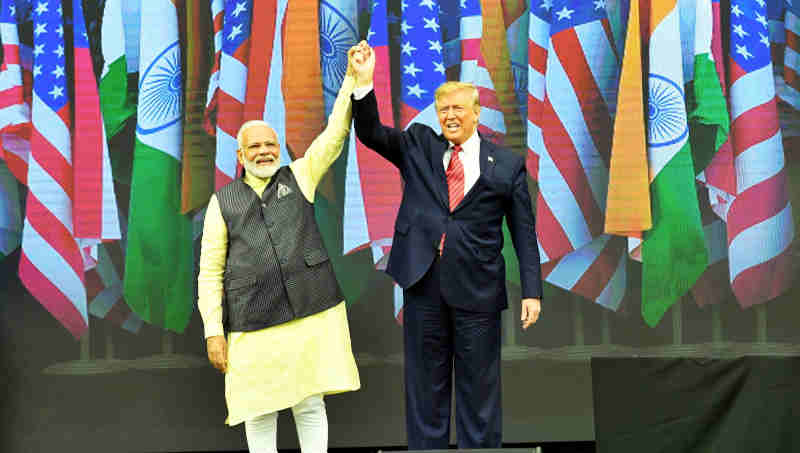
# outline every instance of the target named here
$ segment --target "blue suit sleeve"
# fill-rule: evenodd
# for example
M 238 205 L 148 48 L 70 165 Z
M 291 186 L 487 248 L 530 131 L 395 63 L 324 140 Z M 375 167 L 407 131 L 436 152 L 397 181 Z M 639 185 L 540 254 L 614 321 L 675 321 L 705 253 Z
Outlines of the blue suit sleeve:
M 507 218 L 513 244 L 519 260 L 522 291 L 522 298 L 542 298 L 542 287 L 540 259 L 531 200 L 527 182 L 527 174 L 523 159 L 519 158 L 516 164 L 517 168 L 513 177 L 511 198 L 506 211 Z

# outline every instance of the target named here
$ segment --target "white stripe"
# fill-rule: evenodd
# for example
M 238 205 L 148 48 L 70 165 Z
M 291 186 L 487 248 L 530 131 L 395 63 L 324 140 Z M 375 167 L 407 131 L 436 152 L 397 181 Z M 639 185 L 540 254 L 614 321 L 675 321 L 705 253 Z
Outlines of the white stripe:
M 540 263 L 545 263 L 550 261 L 550 258 L 542 247 L 541 241 L 537 239 L 537 245 L 539 250 L 540 258 Z
M 441 134 L 441 129 L 436 112 L 434 103 L 432 102 L 410 120 L 406 128 L 412 124 L 417 123 L 426 125 L 432 128 L 437 134 Z
M 789 104 L 797 110 L 800 110 L 800 91 L 791 86 L 787 84 L 783 84 L 780 97 L 781 99 Z
M 216 154 L 215 163 L 217 169 L 228 176 L 232 179 L 236 179 L 237 156 L 236 152 L 238 148 L 238 145 L 235 138 L 229 135 L 217 126 Z
M 732 121 L 738 118 L 741 114 L 761 105 L 771 101 L 775 97 L 774 84 L 774 77 L 772 71 L 772 64 L 766 66 L 748 73 L 736 80 L 731 87 L 730 94 L 731 117 Z
M 100 125 L 102 132 L 102 221 L 102 226 L 100 239 L 121 239 L 121 233 L 118 214 L 118 210 L 113 179 L 106 134 L 104 123 L 101 120 Z
M 56 149 L 69 164 L 72 164 L 71 153 L 71 141 L 70 132 L 60 117 L 43 102 L 34 91 L 32 97 L 32 113 L 33 125 L 46 140 Z
M 793 49 L 787 46 L 785 49 L 784 62 L 784 66 L 790 68 L 797 73 L 800 74 L 800 55 Z
M 619 63 L 614 52 L 613 44 L 609 41 L 601 22 L 593 21 L 593 22 L 575 27 L 576 34 L 586 57 L 586 61 L 589 66 L 595 82 L 606 105 L 613 112 L 612 108 L 616 103 L 616 96 L 618 83 Z
M 544 145 L 542 133 L 541 128 L 537 125 L 533 124 L 531 121 L 527 121 L 527 146 L 529 150 L 538 156 L 544 152 Z
M 220 56 L 219 87 L 226 93 L 244 105 L 246 92 L 246 83 L 248 71 L 246 66 L 234 57 L 222 52 Z
M 30 121 L 30 108 L 25 104 L 16 104 L 0 109 L 0 130 L 10 125 L 24 124 Z
M 396 319 L 400 311 L 403 308 L 404 304 L 403 290 L 399 285 L 395 284 L 393 286 L 393 291 L 394 313 Z
M 545 75 L 541 73 L 529 66 L 528 69 L 528 93 L 533 97 L 541 101 L 544 99 L 545 83 Z
M 561 258 L 558 263 L 547 277 L 547 281 L 561 287 L 569 290 L 573 288 L 588 269 L 601 253 L 610 237 L 607 235 L 601 235 L 593 241 L 577 250 L 570 253 Z
M 530 22 L 528 38 L 535 44 L 544 49 L 548 48 L 550 36 L 550 24 L 544 21 L 533 13 L 529 13 Z
M 627 273 L 626 262 L 627 258 L 624 252 L 619 259 L 614 273 L 603 289 L 601 293 L 597 298 L 595 302 L 614 311 L 617 311 L 625 294 L 627 285 Z
M 270 124 L 277 134 L 280 145 L 280 161 L 282 165 L 288 165 L 291 161 L 286 144 L 286 113 L 285 102 L 281 86 L 283 78 L 282 31 L 288 0 L 279 0 L 277 7 L 276 22 L 273 44 L 273 53 L 271 57 L 269 77 L 263 115 L 263 120 Z
M 796 34 L 800 34 L 800 19 L 791 9 L 787 9 L 784 24 L 785 22 L 785 28 L 786 30 L 795 32 Z
M 122 17 L 122 12 L 120 0 L 106 0 L 103 16 L 101 35 L 102 39 L 101 44 L 104 65 L 101 72 L 101 78 L 104 78 L 108 72 L 110 64 L 125 56 L 125 38 Z
M 345 254 L 369 242 L 370 240 L 362 191 L 355 139 L 355 134 L 351 132 L 349 136 L 345 188 L 345 196 L 343 222 L 342 252 Z
M 23 85 L 22 68 L 16 64 L 9 64 L 4 71 L 0 72 L 0 92 L 17 87 L 21 87 Z M 0 121 L 2 121 L 2 116 L 0 116 Z
M 1 42 L 3 46 L 12 45 L 19 45 L 18 30 L 16 24 L 10 23 L 0 22 L 0 37 L 2 37 Z
M 562 175 L 551 159 L 549 153 L 543 150 L 540 155 L 538 180 L 540 192 L 544 200 L 566 235 L 573 248 L 579 248 L 592 240 L 588 226 L 578 203 Z M 550 257 L 553 259 L 558 257 Z
M 712 265 L 722 260 L 727 258 L 728 251 L 727 240 L 727 231 L 726 224 L 720 220 L 716 220 L 709 224 L 704 226 L 704 233 L 708 258 L 708 266 Z
M 122 11 L 123 24 L 123 28 L 125 32 L 125 52 L 128 72 L 131 73 L 137 72 L 139 67 L 139 49 L 141 13 L 141 1 L 134 1 L 126 0 L 122 3 L 123 13 Z
M 670 80 L 681 86 L 683 85 L 683 64 L 674 64 L 682 61 L 682 51 L 679 39 L 675 37 L 680 35 L 680 22 L 677 1 L 675 6 L 652 31 L 650 39 L 649 58 L 650 67 L 649 72 L 652 74 L 657 74 Z
M 22 245 L 24 253 L 36 269 L 43 275 L 71 301 L 73 305 L 86 321 L 87 317 L 86 295 L 83 283 L 70 265 L 33 227 L 26 219 L 24 226 Z
M 29 162 L 27 183 L 30 190 L 47 210 L 52 213 L 69 232 L 73 235 L 72 210 L 72 201 L 69 195 L 64 191 L 62 186 L 46 171 L 41 167 L 35 158 L 31 158 Z M 68 178 L 72 177 L 71 170 Z
M 211 74 L 209 78 L 209 82 L 207 92 L 205 107 L 207 110 L 210 106 L 211 102 L 214 98 L 216 94 L 219 87 L 219 83 L 220 71 L 216 71 Z
M 777 133 L 768 139 L 753 145 L 736 157 L 735 163 L 737 178 L 737 188 L 739 195 L 756 184 L 760 183 L 777 174 L 784 168 L 784 156 L 782 145 L 780 130 Z
M 580 104 L 572 86 L 555 52 L 550 52 L 548 58 L 547 85 L 547 91 L 552 107 L 571 140 L 583 171 L 589 183 L 596 205 L 603 208 L 606 204 L 608 181 L 608 172 L 603 161 L 598 152 L 582 112 Z
M 472 39 L 480 39 L 482 36 L 482 17 L 478 14 L 473 16 L 468 16 L 460 18 L 460 27 L 459 31 L 461 40 Z
M 729 260 L 730 278 L 732 282 L 742 272 L 757 265 L 768 262 L 786 249 L 791 242 L 794 235 L 794 225 L 791 210 L 791 204 L 787 203 L 785 207 L 775 215 L 740 232 L 731 242 L 729 249 Z

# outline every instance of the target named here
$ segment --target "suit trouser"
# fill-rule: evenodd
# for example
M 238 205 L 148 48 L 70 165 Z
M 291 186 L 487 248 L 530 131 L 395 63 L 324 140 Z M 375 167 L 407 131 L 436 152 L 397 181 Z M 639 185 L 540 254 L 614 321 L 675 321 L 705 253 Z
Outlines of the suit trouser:
M 440 261 L 437 257 L 423 279 L 403 292 L 405 297 L 403 313 L 405 357 L 406 413 L 408 449 L 446 449 L 449 445 L 452 383 L 455 370 L 456 422 L 457 443 L 459 448 L 497 448 L 501 446 L 502 436 L 500 358 L 500 311 L 485 313 L 468 311 L 447 305 L 441 296 L 440 285 L 447 284 L 446 276 L 441 276 Z

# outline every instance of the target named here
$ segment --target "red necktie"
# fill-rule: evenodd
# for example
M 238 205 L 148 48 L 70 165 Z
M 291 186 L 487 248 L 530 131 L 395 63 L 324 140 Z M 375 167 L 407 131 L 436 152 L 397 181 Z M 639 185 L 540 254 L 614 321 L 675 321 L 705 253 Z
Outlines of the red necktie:
M 453 145 L 451 157 L 446 172 L 446 178 L 448 187 L 449 201 L 449 205 L 451 213 L 455 209 L 464 197 L 464 170 L 463 165 L 458 154 L 462 151 L 461 145 Z M 443 250 L 445 238 L 444 232 L 440 242 L 439 252 L 441 256 Z

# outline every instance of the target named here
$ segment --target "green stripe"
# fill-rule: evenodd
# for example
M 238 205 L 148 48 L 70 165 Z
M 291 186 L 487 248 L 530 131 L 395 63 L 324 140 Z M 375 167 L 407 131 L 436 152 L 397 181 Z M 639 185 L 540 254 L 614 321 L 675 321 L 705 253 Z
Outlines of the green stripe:
M 647 232 L 642 247 L 643 266 L 642 271 L 642 314 L 645 322 L 652 327 L 656 326 L 667 310 L 691 288 L 706 268 L 708 260 L 694 179 L 694 168 L 688 142 L 670 161 L 651 184 L 651 192 L 654 228 Z
M 124 282 L 124 296 L 131 309 L 145 321 L 179 333 L 183 332 L 190 319 L 194 304 L 193 283 L 193 261 L 192 224 L 188 217 L 180 214 L 180 165 L 178 161 L 160 150 L 147 146 L 137 139 L 134 154 L 134 164 L 132 181 Z
M 109 139 L 118 133 L 124 126 L 125 121 L 136 111 L 135 104 L 129 96 L 128 91 L 126 58 L 123 56 L 110 63 L 108 73 L 101 80 L 99 84 L 99 97 L 107 135 Z
M 729 117 L 726 103 L 714 63 L 707 54 L 700 54 L 695 56 L 694 71 L 694 79 L 691 89 L 687 89 L 688 98 L 687 102 L 689 114 L 690 133 L 696 173 L 700 173 L 711 161 L 715 153 L 727 139 L 730 127 Z

